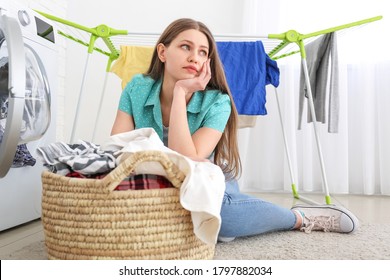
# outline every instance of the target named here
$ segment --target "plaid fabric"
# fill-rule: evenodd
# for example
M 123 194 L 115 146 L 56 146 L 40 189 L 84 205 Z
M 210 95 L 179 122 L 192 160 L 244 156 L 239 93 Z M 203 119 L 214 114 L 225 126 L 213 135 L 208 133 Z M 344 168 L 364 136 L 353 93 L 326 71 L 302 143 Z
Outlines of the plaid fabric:
M 125 178 L 116 188 L 115 190 L 132 190 L 153 189 L 159 189 L 173 187 L 173 186 L 169 180 L 162 176 L 157 175 L 145 174 L 138 174 L 140 175 L 136 175 Z
M 158 189 L 174 187 L 170 181 L 164 177 L 159 175 L 145 174 L 141 174 L 137 175 L 133 175 L 125 178 L 115 189 L 120 191 L 125 190 L 133 190 L 154 189 Z M 77 172 L 71 172 L 66 175 L 66 177 L 86 178 L 95 179 L 99 179 L 103 178 L 108 174 L 97 174 L 93 176 L 89 175 L 89 176 L 84 175 Z

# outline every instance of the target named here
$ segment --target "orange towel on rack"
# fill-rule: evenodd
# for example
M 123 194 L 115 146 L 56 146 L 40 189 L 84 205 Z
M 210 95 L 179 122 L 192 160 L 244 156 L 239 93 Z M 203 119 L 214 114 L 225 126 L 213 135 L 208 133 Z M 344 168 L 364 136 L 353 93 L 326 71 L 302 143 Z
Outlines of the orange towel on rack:
M 139 46 L 120 46 L 120 55 L 111 68 L 111 72 L 115 73 L 122 81 L 122 90 L 135 74 L 142 73 L 146 72 L 149 66 L 152 57 L 153 51 L 153 47 Z

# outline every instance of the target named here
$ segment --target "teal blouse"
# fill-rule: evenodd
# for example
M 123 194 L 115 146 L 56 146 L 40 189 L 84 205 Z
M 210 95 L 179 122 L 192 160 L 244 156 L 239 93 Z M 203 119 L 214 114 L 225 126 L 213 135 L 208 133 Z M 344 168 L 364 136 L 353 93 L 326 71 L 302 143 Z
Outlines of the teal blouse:
M 134 120 L 135 128 L 139 128 L 152 127 L 163 141 L 163 129 L 161 109 L 159 96 L 161 89 L 161 80 L 154 80 L 148 76 L 140 74 L 134 76 L 132 80 L 126 86 L 121 96 L 118 109 L 132 116 Z M 189 127 L 191 135 L 197 131 L 200 127 L 208 127 L 223 132 L 231 112 L 231 102 L 228 94 L 222 92 L 217 90 L 202 91 L 195 92 L 187 106 L 187 115 Z

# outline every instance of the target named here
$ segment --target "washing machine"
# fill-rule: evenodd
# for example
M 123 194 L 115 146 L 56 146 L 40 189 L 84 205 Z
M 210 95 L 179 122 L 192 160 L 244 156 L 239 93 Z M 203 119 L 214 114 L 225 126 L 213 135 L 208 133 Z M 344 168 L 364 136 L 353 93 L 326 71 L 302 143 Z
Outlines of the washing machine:
M 0 231 L 40 218 L 41 214 L 41 173 L 45 168 L 36 151 L 38 147 L 44 146 L 56 141 L 56 96 L 58 76 L 58 52 L 56 43 L 57 30 L 50 21 L 34 11 L 13 1 L 0 0 L 0 159 Z

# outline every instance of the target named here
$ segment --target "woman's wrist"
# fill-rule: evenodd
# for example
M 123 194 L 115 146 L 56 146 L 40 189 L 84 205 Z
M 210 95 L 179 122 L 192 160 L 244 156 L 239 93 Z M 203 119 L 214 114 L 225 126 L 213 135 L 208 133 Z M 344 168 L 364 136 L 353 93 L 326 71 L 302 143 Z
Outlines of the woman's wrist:
M 181 85 L 177 83 L 176 84 L 174 88 L 173 95 L 174 100 L 175 99 L 177 98 L 185 100 L 186 104 L 188 102 L 192 95 L 192 92 L 189 92 L 188 89 L 187 89 Z
M 175 85 L 174 90 L 174 95 L 182 94 L 184 97 L 187 93 L 187 92 L 185 88 L 177 82 Z

